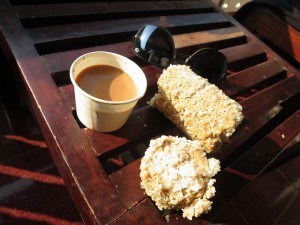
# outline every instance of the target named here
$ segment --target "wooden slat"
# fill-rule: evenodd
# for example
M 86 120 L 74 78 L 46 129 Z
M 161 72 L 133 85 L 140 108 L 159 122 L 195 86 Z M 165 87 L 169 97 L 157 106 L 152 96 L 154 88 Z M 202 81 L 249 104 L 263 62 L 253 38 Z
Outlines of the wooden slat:
M 264 126 L 282 110 L 281 104 L 283 103 L 300 92 L 299 85 L 300 85 L 300 81 L 297 77 L 293 76 L 277 83 L 274 85 L 256 94 L 241 102 L 241 104 L 243 107 L 244 120 L 242 125 L 238 129 L 230 139 L 228 143 L 221 148 L 220 150 L 212 154 L 221 160 L 224 166 L 227 165 L 230 160 L 230 156 L 234 151 L 236 155 L 243 154 L 243 149 L 238 148 L 249 139 L 254 134 L 260 129 Z
M 107 38 L 117 34 L 119 38 L 122 33 L 132 33 L 137 31 L 143 24 L 159 24 L 165 27 L 172 28 L 182 26 L 197 26 L 198 29 L 217 26 L 223 24 L 224 26 L 230 22 L 220 13 L 204 13 L 202 14 L 178 15 L 171 16 L 138 18 L 114 20 L 107 20 L 104 22 L 99 21 L 85 22 L 73 24 L 58 25 L 56 26 L 40 27 L 28 29 L 29 34 L 36 45 L 49 42 L 58 42 L 69 41 L 73 39 L 80 39 L 87 38 L 91 41 L 91 38 L 100 38 L 100 36 Z
M 245 18 L 243 22 L 244 26 L 250 30 L 256 33 L 260 36 L 268 40 L 272 45 L 276 46 L 283 51 L 284 51 L 300 63 L 300 31 L 291 26 L 291 25 L 272 12 L 268 9 L 263 7 L 257 7 L 250 12 Z
M 262 48 L 256 43 L 255 42 L 251 42 L 249 43 L 232 47 L 220 50 L 224 55 L 226 55 L 229 66 L 230 67 L 240 65 L 240 68 L 244 68 L 249 67 L 265 60 L 266 60 L 266 54 Z M 245 62 L 253 60 L 253 63 L 246 65 L 247 64 Z
M 140 203 L 133 208 L 133 209 L 129 211 L 119 219 L 110 224 L 115 225 L 134 224 L 145 225 L 161 225 L 166 224 L 165 220 L 161 217 L 158 211 L 151 201 L 148 199 L 146 199 Z
M 213 46 L 220 42 L 232 41 L 234 39 L 241 39 L 245 38 L 245 33 L 243 32 L 238 28 L 233 26 L 234 27 L 228 27 L 219 29 L 215 29 L 207 31 L 201 31 L 197 32 L 174 35 L 173 36 L 173 37 L 175 44 L 176 49 L 184 48 L 192 46 Z
M 269 88 L 268 88 L 249 98 L 242 102 L 243 109 L 248 113 L 245 116 L 253 117 L 253 120 L 260 117 L 264 119 L 263 117 L 267 117 L 272 116 L 271 112 L 266 111 L 266 106 L 270 106 L 271 108 L 275 106 L 283 103 L 290 98 L 300 92 L 299 86 L 300 84 L 300 80 L 295 76 L 286 79 L 282 81 L 277 83 Z M 266 112 L 266 115 L 261 115 L 260 112 Z M 261 104 L 257 104 L 258 101 Z
M 105 45 L 96 47 L 77 50 L 71 51 L 62 52 L 43 55 L 44 60 L 45 60 L 49 67 L 50 72 L 56 81 L 62 80 L 66 80 L 64 76 L 68 76 L 68 71 L 73 61 L 78 57 L 83 54 L 93 51 L 109 51 L 117 53 L 129 58 L 136 57 L 131 49 L 131 43 L 127 42 L 123 43 L 116 44 L 110 45 Z M 247 44 L 239 45 L 232 47 L 220 50 L 220 51 L 224 53 L 228 60 L 229 66 L 234 65 L 242 65 L 241 69 L 247 65 L 250 67 L 253 63 L 251 62 L 263 62 L 266 56 L 264 51 L 255 44 L 253 43 Z M 232 54 L 231 51 L 237 52 L 241 52 L 241 54 Z M 181 40 L 178 37 L 177 40 Z
M 191 220 L 187 220 L 187 219 L 182 217 L 179 210 L 179 212 L 173 212 L 166 214 L 165 218 L 168 223 L 168 224 L 177 225 L 182 225 L 180 224 L 189 225 L 208 225 L 213 223 L 209 223 L 207 220 L 203 219 L 204 216 L 196 218 L 194 218 Z
M 134 57 L 134 53 L 131 49 L 131 44 L 128 42 L 122 42 L 124 43 L 120 43 L 109 45 L 105 45 L 97 46 L 89 48 L 80 49 L 49 54 L 45 55 L 43 55 L 43 57 L 45 61 L 49 66 L 50 72 L 50 74 L 54 75 L 58 74 L 62 72 L 68 72 L 71 65 L 74 60 L 80 56 L 87 53 L 95 51 L 107 51 L 117 53 L 129 58 L 130 58 Z
M 141 189 L 140 184 L 141 180 L 140 179 L 140 169 L 139 171 L 140 164 L 140 160 L 135 160 L 135 161 L 124 168 L 110 175 L 110 177 L 117 188 L 117 189 L 121 194 L 123 197 L 125 203 L 128 208 L 131 208 L 139 202 L 146 197 L 146 196 L 143 189 Z
M 165 13 L 168 12 L 172 13 L 180 11 L 183 12 L 189 12 L 213 10 L 212 6 L 206 2 L 202 1 L 173 1 L 170 3 L 169 1 L 145 2 L 127 1 L 125 2 L 91 2 L 73 3 L 51 4 L 25 5 L 19 5 L 13 8 L 17 11 L 18 16 L 22 19 L 36 19 L 56 17 L 62 18 L 63 17 L 76 17 L 84 15 L 89 16 L 97 14 L 102 14 L 106 16 L 110 16 L 110 14 L 122 14 L 126 13 L 127 15 L 135 13 L 140 13 L 147 14 L 147 12 L 151 12 L 153 14 L 156 12 L 161 12 Z
M 120 43 L 108 45 L 95 46 L 95 47 L 80 49 L 69 51 L 59 52 L 43 55 L 43 57 L 49 66 L 51 74 L 55 75 L 55 74 L 68 71 L 73 61 L 78 57 L 83 54 L 94 51 L 108 51 L 117 53 L 129 58 L 136 57 L 131 49 L 131 42 L 123 42 L 125 43 Z M 240 32 L 238 28 L 234 27 L 230 27 L 228 28 L 216 29 L 208 31 L 198 32 L 194 32 L 180 35 L 173 35 L 174 40 L 177 51 L 181 48 L 192 47 L 197 48 L 205 46 L 213 46 L 219 42 L 226 42 L 228 46 L 230 42 L 235 42 L 236 39 L 242 39 L 245 37 L 243 32 Z M 221 33 L 225 33 L 225 35 L 220 35 Z
M 74 86 L 70 84 L 71 85 L 66 85 L 59 88 L 60 91 L 62 95 L 65 99 L 67 104 L 68 104 L 70 111 L 74 111 L 76 109 L 75 104 L 74 87 Z
M 223 91 L 228 95 L 232 97 L 237 95 L 240 93 L 255 87 L 260 84 L 264 82 L 271 86 L 270 80 L 275 78 L 279 76 L 286 76 L 286 68 L 285 68 L 275 60 L 270 60 L 265 62 L 246 69 L 227 77 L 227 78 L 223 85 Z

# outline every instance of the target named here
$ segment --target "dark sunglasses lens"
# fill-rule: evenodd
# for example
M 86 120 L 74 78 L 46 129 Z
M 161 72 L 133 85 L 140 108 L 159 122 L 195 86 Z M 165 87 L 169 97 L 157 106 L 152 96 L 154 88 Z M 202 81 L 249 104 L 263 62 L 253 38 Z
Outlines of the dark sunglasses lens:
M 188 58 L 186 59 L 185 63 L 190 66 L 193 71 L 199 75 L 208 79 L 210 83 L 218 84 L 224 79 L 226 75 L 227 65 L 227 60 L 224 54 L 215 49 L 209 48 L 205 48 L 199 50 L 192 55 Z
M 132 42 L 133 46 L 133 50 L 136 55 L 146 61 L 150 63 L 160 67 L 165 68 L 170 64 L 175 57 L 175 47 L 173 39 L 171 34 L 166 30 L 158 26 L 152 25 L 147 25 L 142 27 L 133 38 Z

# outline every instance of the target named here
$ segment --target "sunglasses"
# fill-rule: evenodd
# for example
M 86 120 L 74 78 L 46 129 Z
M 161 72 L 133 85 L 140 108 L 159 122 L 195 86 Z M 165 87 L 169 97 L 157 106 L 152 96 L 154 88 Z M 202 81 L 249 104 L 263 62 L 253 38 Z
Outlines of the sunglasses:
M 210 82 L 218 85 L 226 76 L 227 64 L 227 60 L 224 54 L 213 48 L 204 48 L 197 51 L 190 56 L 184 60 L 182 57 L 176 56 L 176 51 L 174 41 L 171 33 L 167 30 L 159 26 L 155 25 L 145 25 L 139 29 L 137 33 L 132 39 L 132 43 L 133 51 L 137 57 L 162 69 L 167 68 L 171 64 L 183 64 L 187 65 L 197 74 L 208 79 Z

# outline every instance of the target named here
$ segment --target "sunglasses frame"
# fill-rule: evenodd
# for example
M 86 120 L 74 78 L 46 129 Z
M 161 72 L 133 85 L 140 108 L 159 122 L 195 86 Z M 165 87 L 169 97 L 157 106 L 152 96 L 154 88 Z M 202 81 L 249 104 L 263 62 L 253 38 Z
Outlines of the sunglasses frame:
M 208 79 L 212 83 L 218 84 L 222 82 L 226 77 L 227 65 L 227 59 L 225 55 L 216 49 L 208 47 L 202 48 L 198 50 L 191 55 L 185 59 L 183 63 L 176 63 L 177 58 L 177 50 L 175 47 L 175 43 L 172 34 L 168 30 L 163 27 L 156 25 L 150 24 L 146 24 L 141 27 L 136 34 L 132 37 L 131 41 L 132 45 L 132 49 L 135 55 L 139 58 L 145 61 L 162 69 L 166 68 L 171 64 L 183 64 L 187 65 L 197 74 Z M 166 43 L 170 44 L 172 49 L 167 49 L 172 51 L 173 53 L 171 58 L 165 57 L 161 57 L 158 64 L 158 57 L 152 54 L 162 54 L 163 52 L 153 48 L 146 50 L 146 46 L 150 43 L 151 35 L 153 35 L 154 31 L 167 36 L 161 37 L 161 40 L 167 39 Z M 144 50 L 141 46 L 141 42 L 144 46 Z M 149 31 L 145 32 L 147 27 Z M 154 59 L 150 57 L 157 57 Z M 193 57 L 197 59 L 196 62 Z M 143 57 L 142 52 L 144 55 Z

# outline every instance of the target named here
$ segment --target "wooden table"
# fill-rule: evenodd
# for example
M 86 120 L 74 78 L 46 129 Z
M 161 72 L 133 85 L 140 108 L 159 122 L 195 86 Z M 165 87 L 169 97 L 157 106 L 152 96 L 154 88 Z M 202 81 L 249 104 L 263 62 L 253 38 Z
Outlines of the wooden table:
M 66 184 L 67 188 L 85 223 L 90 224 L 205 224 L 209 221 L 218 221 L 218 215 L 229 207 L 228 213 L 238 220 L 239 216 L 230 201 L 248 184 L 273 164 L 289 154 L 294 154 L 300 147 L 300 76 L 298 72 L 229 16 L 222 12 L 208 0 L 184 1 L 98 2 L 63 1 L 48 1 L 2 0 L 0 7 L 0 44 L 17 78 L 21 81 L 55 162 Z M 156 110 L 150 107 L 147 103 L 157 90 L 156 83 L 160 70 L 136 58 L 131 49 L 130 39 L 143 24 L 158 24 L 168 28 L 173 35 L 178 53 L 187 55 L 202 47 L 215 47 L 225 54 L 228 60 L 228 76 L 222 87 L 224 92 L 243 106 L 244 121 L 229 140 L 223 147 L 211 155 L 221 160 L 222 170 L 216 177 L 217 193 L 215 197 L 212 212 L 192 221 L 185 220 L 178 212 L 160 212 L 140 187 L 139 168 L 140 160 L 151 138 L 163 134 L 184 135 Z M 70 83 L 69 70 L 71 63 L 81 54 L 99 50 L 115 52 L 134 60 L 141 66 L 147 76 L 148 88 L 146 95 L 138 104 L 125 126 L 116 132 L 108 133 L 95 132 L 82 126 L 76 117 L 73 87 Z

